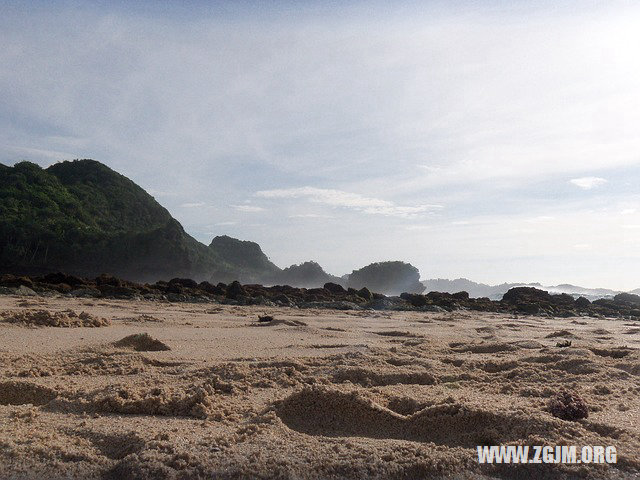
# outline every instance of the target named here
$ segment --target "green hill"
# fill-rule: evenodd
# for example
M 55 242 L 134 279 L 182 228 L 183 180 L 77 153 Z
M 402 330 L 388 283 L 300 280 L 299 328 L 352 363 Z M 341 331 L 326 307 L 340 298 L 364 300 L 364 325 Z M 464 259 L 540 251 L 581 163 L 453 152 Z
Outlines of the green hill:
M 249 241 L 243 241 L 224 235 L 215 237 L 209 246 L 209 250 L 215 254 L 218 258 L 224 259 L 226 263 L 230 265 L 229 269 L 221 268 L 211 273 L 211 280 L 215 282 L 239 279 L 244 283 L 270 283 L 273 277 L 280 272 L 280 268 L 273 264 L 263 252 L 257 243 Z
M 12 167 L 0 165 L 0 266 L 4 272 L 35 274 L 58 270 L 83 276 L 91 276 L 108 273 L 139 281 L 147 281 L 176 276 L 187 276 L 205 279 L 214 269 L 231 268 L 217 254 L 188 235 L 177 221 L 151 196 L 135 183 L 100 163 L 92 160 L 79 160 L 71 162 L 62 162 L 45 169 L 29 162 L 21 162 Z

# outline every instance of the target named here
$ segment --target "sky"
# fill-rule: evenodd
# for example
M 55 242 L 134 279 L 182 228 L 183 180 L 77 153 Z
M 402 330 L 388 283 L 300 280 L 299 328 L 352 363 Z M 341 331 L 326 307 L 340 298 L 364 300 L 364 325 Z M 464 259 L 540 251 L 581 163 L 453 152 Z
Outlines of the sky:
M 0 2 L 0 164 L 28 160 L 44 166 L 63 160 L 92 157 L 130 178 L 154 196 L 197 239 L 208 244 L 214 236 L 223 234 L 258 242 L 272 261 L 282 267 L 314 259 L 332 274 L 342 275 L 374 261 L 404 260 L 419 268 L 422 278 L 466 278 L 485 283 L 519 282 L 564 283 L 628 290 L 640 287 L 640 28 L 640 5 L 636 2 L 584 2 L 443 1 L 439 2 L 155 2 Z

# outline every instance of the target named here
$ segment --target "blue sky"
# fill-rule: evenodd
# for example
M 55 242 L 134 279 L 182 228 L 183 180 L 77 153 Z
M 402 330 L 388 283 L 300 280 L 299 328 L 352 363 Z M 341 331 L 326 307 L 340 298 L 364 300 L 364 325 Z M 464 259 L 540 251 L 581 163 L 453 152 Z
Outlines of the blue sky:
M 464 2 L 335 2 L 195 2 L 181 3 L 139 2 L 2 2 L 0 13 L 0 162 L 10 164 L 25 158 L 45 166 L 63 159 L 94 158 L 135 180 L 165 205 L 193 236 L 206 243 L 219 233 L 255 240 L 280 267 L 313 259 L 332 273 L 343 274 L 376 260 L 403 259 L 419 267 L 423 278 L 462 276 L 482 282 L 533 281 L 629 289 L 640 287 L 640 136 L 636 130 L 640 122 L 640 8 L 632 2 Z

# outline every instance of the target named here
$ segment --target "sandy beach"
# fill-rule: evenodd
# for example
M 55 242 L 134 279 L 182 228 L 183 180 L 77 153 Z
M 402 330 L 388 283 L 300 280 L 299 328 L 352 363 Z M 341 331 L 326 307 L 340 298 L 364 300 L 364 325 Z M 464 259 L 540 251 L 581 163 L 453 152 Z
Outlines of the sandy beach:
M 640 322 L 579 317 L 563 319 L 460 311 L 451 313 L 325 310 L 138 301 L 2 296 L 0 300 L 0 478 L 22 479 L 41 478 L 320 478 L 637 478 L 640 467 Z M 614 445 L 618 463 L 610 465 L 582 464 L 479 465 L 476 445 Z M 580 395 L 589 407 L 589 417 L 575 422 L 555 418 L 548 410 L 549 399 L 563 389 Z M 65 323 L 66 327 L 44 325 L 52 318 Z M 257 321 L 264 314 L 274 318 L 269 322 Z M 570 347 L 556 346 L 570 340 Z

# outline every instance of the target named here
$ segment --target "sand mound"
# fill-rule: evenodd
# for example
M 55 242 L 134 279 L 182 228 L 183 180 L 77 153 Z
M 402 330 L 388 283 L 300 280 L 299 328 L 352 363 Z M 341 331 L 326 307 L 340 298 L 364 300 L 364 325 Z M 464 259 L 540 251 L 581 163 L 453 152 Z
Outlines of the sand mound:
M 436 443 L 442 445 L 472 448 L 479 444 L 493 444 L 526 442 L 534 432 L 539 435 L 552 436 L 563 430 L 568 431 L 562 424 L 550 419 L 522 415 L 515 412 L 498 413 L 469 408 L 459 404 L 442 404 L 426 408 L 408 416 L 397 413 L 355 393 L 348 393 L 322 388 L 309 388 L 293 394 L 275 405 L 276 413 L 289 428 L 308 435 L 321 436 L 384 438 Z
M 193 384 L 178 388 L 163 387 L 149 388 L 141 388 L 113 385 L 106 388 L 88 393 L 80 393 L 75 397 L 59 403 L 66 409 L 76 411 L 163 416 L 193 417 L 202 419 L 211 418 L 222 419 L 225 411 L 217 405 L 216 398 L 222 391 L 218 389 L 215 380 L 199 385 Z
M 463 343 L 454 343 L 449 346 L 456 352 L 484 353 L 493 353 L 513 351 L 518 350 L 517 346 L 505 343 L 499 343 L 471 343 L 467 344 Z
M 387 406 L 387 408 L 399 414 L 404 415 L 411 415 L 425 408 L 428 405 L 411 397 L 405 396 L 394 396 L 389 399 Z
M 108 434 L 97 432 L 86 431 L 82 429 L 74 432 L 76 435 L 89 439 L 94 447 L 104 456 L 113 460 L 119 460 L 124 458 L 129 455 L 139 452 L 145 448 L 146 443 L 134 430 L 124 434 Z
M 589 349 L 596 355 L 605 357 L 618 358 L 622 358 L 628 355 L 634 351 L 623 347 L 617 348 L 596 348 L 594 347 Z
M 118 341 L 114 342 L 113 346 L 120 347 L 131 348 L 136 351 L 163 351 L 170 350 L 170 347 L 164 343 L 152 337 L 147 333 L 140 333 L 127 336 Z
M 100 327 L 109 325 L 110 321 L 104 318 L 99 318 L 85 312 L 78 314 L 71 310 L 67 310 L 59 312 L 50 312 L 46 310 L 27 310 L 18 312 L 5 312 L 3 315 L 3 321 L 9 323 L 18 323 L 33 326 L 66 327 Z
M 397 369 L 393 371 L 386 371 L 376 370 L 359 367 L 348 367 L 337 370 L 332 378 L 334 383 L 340 383 L 349 382 L 365 386 L 384 386 L 401 384 L 430 385 L 437 383 L 436 379 L 432 374 L 427 371 L 397 371 Z
M 57 396 L 57 392 L 49 388 L 26 382 L 12 381 L 0 382 L 0 405 L 22 405 L 26 404 L 39 405 L 47 404 Z
M 547 338 L 555 338 L 559 337 L 566 338 L 570 338 L 574 339 L 578 338 L 577 336 L 570 332 L 566 330 L 559 330 L 561 331 L 556 331 L 549 334 L 544 337 Z

